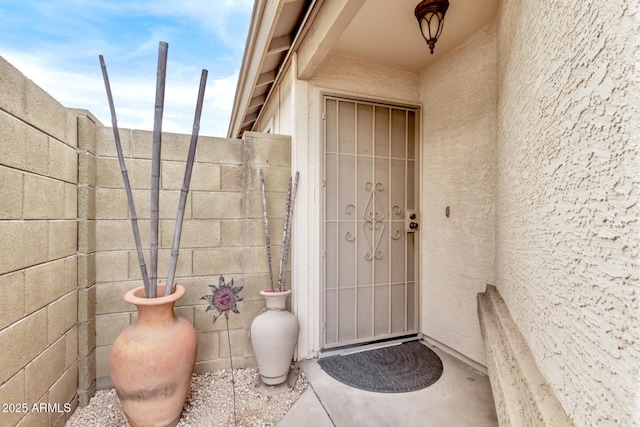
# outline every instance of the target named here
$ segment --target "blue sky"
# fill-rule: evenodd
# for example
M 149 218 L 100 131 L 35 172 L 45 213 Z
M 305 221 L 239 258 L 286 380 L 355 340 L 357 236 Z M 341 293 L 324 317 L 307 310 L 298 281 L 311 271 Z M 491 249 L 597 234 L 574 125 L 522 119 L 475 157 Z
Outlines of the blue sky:
M 152 130 L 158 45 L 161 40 L 169 43 L 163 131 L 191 133 L 201 69 L 209 71 L 200 135 L 226 136 L 230 114 L 253 5 L 251 0 L 0 0 L 0 55 L 65 106 L 90 110 L 104 125 L 110 126 L 111 120 L 98 55 L 104 55 L 109 75 L 119 127 Z

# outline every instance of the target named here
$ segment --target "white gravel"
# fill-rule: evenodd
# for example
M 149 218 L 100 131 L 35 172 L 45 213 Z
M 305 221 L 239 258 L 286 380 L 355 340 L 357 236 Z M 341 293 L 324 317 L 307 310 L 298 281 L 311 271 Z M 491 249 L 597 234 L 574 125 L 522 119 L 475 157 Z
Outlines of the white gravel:
M 275 426 L 307 387 L 308 383 L 302 371 L 294 367 L 299 376 L 293 388 L 281 390 L 263 385 L 260 389 L 256 389 L 255 382 L 258 372 L 256 368 L 234 370 L 237 414 L 237 427 Z M 234 426 L 233 399 L 230 369 L 216 372 L 193 376 L 189 394 L 178 427 L 219 427 Z M 124 427 L 128 425 L 122 412 L 115 389 L 97 391 L 87 407 L 78 408 L 66 424 L 66 427 Z

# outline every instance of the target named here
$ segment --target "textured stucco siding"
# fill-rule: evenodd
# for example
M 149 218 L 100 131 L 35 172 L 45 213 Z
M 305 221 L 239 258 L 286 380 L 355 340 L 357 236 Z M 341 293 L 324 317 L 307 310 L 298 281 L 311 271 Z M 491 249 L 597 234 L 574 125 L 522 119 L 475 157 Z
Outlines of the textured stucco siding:
M 418 74 L 381 65 L 358 59 L 330 54 L 321 65 L 311 81 L 312 85 L 318 88 L 332 90 L 339 94 L 353 95 L 357 97 L 383 101 L 393 101 L 401 103 L 420 103 L 420 78 Z
M 495 25 L 491 24 L 421 73 L 421 90 L 423 106 L 423 159 L 421 228 L 422 248 L 422 332 L 484 366 L 485 360 L 476 307 L 476 294 L 485 290 L 487 283 L 493 283 L 494 261 L 494 207 L 496 119 L 496 58 Z M 450 216 L 446 218 L 445 211 L 449 207 Z
M 497 181 L 496 284 L 538 364 L 572 421 L 579 426 L 605 426 L 640 425 L 640 319 L 640 264 L 640 219 L 639 90 L 638 2 L 618 0 L 605 3 L 593 1 L 565 2 L 504 0 L 499 12 L 497 37 L 499 79 Z

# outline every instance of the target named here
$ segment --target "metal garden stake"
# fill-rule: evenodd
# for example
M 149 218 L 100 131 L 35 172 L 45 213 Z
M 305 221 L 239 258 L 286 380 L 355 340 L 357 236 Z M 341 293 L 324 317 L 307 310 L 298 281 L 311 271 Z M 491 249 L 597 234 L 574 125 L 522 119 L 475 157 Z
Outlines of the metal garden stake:
M 201 299 L 210 302 L 205 311 L 213 310 L 213 324 L 224 313 L 226 322 L 232 380 L 232 384 L 234 411 L 234 425 L 237 425 L 235 389 L 235 382 L 233 368 L 229 326 L 228 320 L 229 316 L 229 311 L 239 314 L 237 306 L 237 302 L 244 299 L 238 295 L 244 286 L 237 287 L 233 287 L 233 278 L 227 286 L 223 275 L 220 275 L 218 286 L 212 285 L 208 285 L 212 290 L 212 294 L 202 296 Z

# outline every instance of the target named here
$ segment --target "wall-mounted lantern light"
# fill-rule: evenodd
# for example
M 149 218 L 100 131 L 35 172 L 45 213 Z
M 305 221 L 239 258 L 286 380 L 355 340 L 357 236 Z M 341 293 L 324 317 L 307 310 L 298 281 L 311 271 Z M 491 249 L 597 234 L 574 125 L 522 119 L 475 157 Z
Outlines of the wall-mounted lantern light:
M 449 0 L 423 0 L 415 7 L 415 15 L 419 23 L 422 34 L 430 49 L 431 54 L 433 54 L 434 46 L 441 34 L 443 26 L 444 17 L 449 5 Z

